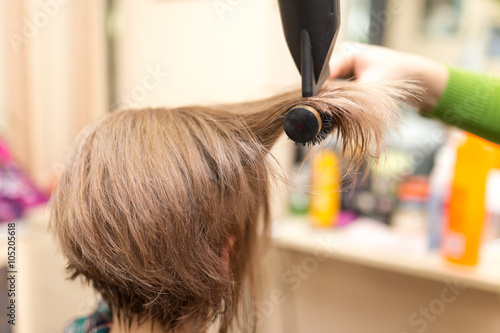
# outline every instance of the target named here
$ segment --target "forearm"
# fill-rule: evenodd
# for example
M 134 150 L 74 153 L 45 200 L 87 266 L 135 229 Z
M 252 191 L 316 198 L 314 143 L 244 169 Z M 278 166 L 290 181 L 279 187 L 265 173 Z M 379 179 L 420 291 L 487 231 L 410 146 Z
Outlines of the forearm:
M 487 75 L 483 75 L 460 69 L 449 67 L 449 79 L 445 90 L 435 107 L 424 113 L 425 114 L 439 119 L 445 123 L 462 129 L 484 138 L 495 143 L 500 144 L 500 78 Z

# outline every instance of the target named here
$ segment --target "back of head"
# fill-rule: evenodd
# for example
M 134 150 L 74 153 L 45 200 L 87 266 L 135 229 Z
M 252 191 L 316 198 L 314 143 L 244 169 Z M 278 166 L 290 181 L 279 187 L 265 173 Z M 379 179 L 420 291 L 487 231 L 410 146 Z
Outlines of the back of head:
M 101 293 L 113 312 L 127 320 L 151 319 L 168 328 L 174 328 L 189 322 L 203 327 L 222 313 L 222 327 L 228 327 L 235 314 L 245 280 L 250 276 L 259 217 L 268 225 L 268 172 L 265 157 L 268 150 L 245 123 L 244 118 L 235 114 L 201 108 L 183 108 L 174 110 L 160 109 L 131 110 L 115 113 L 91 126 L 80 138 L 68 164 L 62 174 L 53 201 L 53 211 L 51 226 L 55 231 L 68 262 L 67 269 L 73 278 L 82 275 Z

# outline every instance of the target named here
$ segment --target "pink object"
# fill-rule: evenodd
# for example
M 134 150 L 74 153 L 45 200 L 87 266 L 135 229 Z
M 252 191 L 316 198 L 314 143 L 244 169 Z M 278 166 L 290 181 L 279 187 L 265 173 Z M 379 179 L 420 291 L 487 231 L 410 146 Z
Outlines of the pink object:
M 39 190 L 29 178 L 14 161 L 5 141 L 0 138 L 0 221 L 10 221 L 21 218 L 24 211 L 30 208 L 48 201 L 48 195 Z
M 7 145 L 3 139 L 1 137 L 0 140 L 0 163 L 2 164 L 6 164 L 11 161 L 11 156 L 10 152 L 7 147 Z
M 350 224 L 358 218 L 358 216 L 355 212 L 351 211 L 341 211 L 338 217 L 338 220 L 336 224 L 337 227 L 341 227 L 346 226 Z

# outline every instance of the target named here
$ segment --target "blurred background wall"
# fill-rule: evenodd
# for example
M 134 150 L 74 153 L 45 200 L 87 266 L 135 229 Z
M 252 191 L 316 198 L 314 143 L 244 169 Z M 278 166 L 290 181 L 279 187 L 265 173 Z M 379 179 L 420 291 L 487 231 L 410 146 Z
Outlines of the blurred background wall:
M 1 5 L 4 36 L 2 45 L 3 85 L 2 123 L 6 125 L 7 136 L 17 157 L 41 186 L 49 186 L 58 163 L 62 163 L 69 146 L 78 132 L 93 119 L 105 113 L 108 108 L 107 81 L 108 77 L 105 45 L 106 35 L 105 23 L 106 19 L 105 2 L 97 0 L 83 1 L 69 1 L 57 0 L 49 1 L 21 0 L 19 1 L 3 1 Z
M 457 8 L 455 12 L 448 6 L 443 6 L 435 11 L 434 16 L 430 15 L 428 23 L 422 18 L 426 16 L 426 6 L 430 1 L 400 1 L 400 7 L 394 0 L 394 10 L 389 12 L 385 37 L 385 45 L 403 51 L 422 55 L 451 64 L 456 64 L 480 71 L 496 72 L 500 70 L 499 66 L 498 55 L 492 56 L 489 49 L 498 42 L 492 39 L 492 28 L 500 26 L 500 19 L 499 0 L 482 0 L 466 1 L 452 1 Z M 451 27 L 445 30 L 446 26 Z

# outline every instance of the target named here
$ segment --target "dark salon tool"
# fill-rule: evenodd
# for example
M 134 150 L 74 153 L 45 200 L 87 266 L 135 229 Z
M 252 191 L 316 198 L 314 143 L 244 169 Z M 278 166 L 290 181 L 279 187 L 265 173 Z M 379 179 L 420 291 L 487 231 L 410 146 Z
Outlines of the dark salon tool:
M 329 62 L 336 40 L 340 24 L 340 11 L 339 0 L 279 0 L 280 11 L 285 38 L 294 61 L 302 77 L 302 96 L 306 98 L 315 96 L 319 91 L 329 75 Z M 285 116 L 284 127 L 286 134 L 295 142 L 304 144 L 308 143 L 313 144 L 318 143 L 328 135 L 333 129 L 333 119 L 328 119 L 314 108 L 302 105 L 291 108 L 289 113 Z

